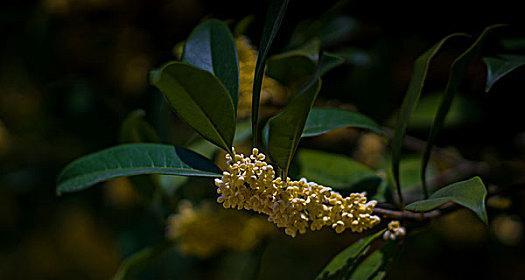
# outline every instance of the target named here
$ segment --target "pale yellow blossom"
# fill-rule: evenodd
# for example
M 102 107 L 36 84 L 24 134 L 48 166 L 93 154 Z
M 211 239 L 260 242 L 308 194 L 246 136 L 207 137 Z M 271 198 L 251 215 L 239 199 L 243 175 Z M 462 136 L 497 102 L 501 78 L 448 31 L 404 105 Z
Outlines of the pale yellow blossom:
M 251 155 L 246 157 L 242 154 L 235 154 L 235 148 L 233 156 L 226 154 L 227 166 L 221 179 L 216 179 L 215 182 L 219 196 L 217 201 L 227 208 L 247 209 L 268 215 L 268 220 L 285 229 L 285 233 L 294 237 L 298 233 L 304 233 L 308 230 L 319 230 L 324 227 L 332 227 L 338 234 L 349 228 L 352 232 L 361 232 L 378 224 L 381 218 L 372 214 L 377 201 L 367 201 L 365 193 L 353 193 L 345 197 L 329 188 L 313 182 L 309 182 L 304 178 L 298 181 L 294 181 L 289 178 L 285 180 L 276 176 L 273 166 L 267 163 L 265 155 L 254 148 Z
M 204 203 L 198 206 L 193 206 L 189 201 L 182 201 L 179 205 L 179 209 L 178 213 L 171 215 L 168 220 L 167 233 L 167 237 L 172 240 L 176 240 L 178 247 L 183 254 L 204 257 L 208 257 L 221 251 L 226 250 L 246 251 L 252 249 L 265 237 L 271 234 L 273 231 L 270 225 L 261 217 L 251 216 L 238 212 L 228 211 L 214 206 L 208 203 Z
M 240 118 L 249 117 L 251 110 L 252 99 L 253 81 L 257 57 L 257 52 L 246 37 L 242 36 L 236 38 L 236 45 L 238 54 L 239 72 L 239 80 L 240 85 L 239 90 L 238 115 Z M 273 101 L 282 101 L 286 95 L 286 89 L 275 80 L 265 75 L 263 81 L 260 99 L 262 104 L 263 104 Z
M 385 231 L 383 235 L 383 239 L 388 240 L 395 240 L 404 237 L 406 233 L 406 228 L 402 227 L 399 221 L 394 220 L 389 223 L 388 226 L 387 230 Z

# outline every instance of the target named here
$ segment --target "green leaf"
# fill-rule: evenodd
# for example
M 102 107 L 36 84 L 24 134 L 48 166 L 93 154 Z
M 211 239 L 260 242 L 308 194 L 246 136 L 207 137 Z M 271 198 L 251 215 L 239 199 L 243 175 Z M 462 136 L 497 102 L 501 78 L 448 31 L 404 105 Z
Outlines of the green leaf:
M 234 137 L 235 129 L 235 111 L 232 99 L 228 92 L 217 78 L 208 72 L 180 62 L 172 62 L 167 64 L 160 69 L 152 72 L 151 78 L 152 82 L 167 98 L 178 115 L 204 138 L 231 153 L 231 148 Z
M 519 55 L 501 55 L 497 57 L 487 57 L 483 59 L 487 67 L 487 76 L 485 92 L 489 92 L 493 85 L 499 80 L 517 68 L 521 66 L 525 65 L 525 56 Z
M 152 247 L 147 247 L 128 257 L 122 262 L 112 280 L 124 280 L 135 279 L 133 276 L 141 269 L 146 266 L 157 258 L 164 254 L 169 249 L 172 247 L 172 243 L 168 241 L 162 243 Z
M 292 49 L 302 45 L 313 38 L 319 38 L 324 46 L 329 46 L 348 39 L 359 27 L 358 22 L 354 19 L 343 14 L 348 1 L 342 0 L 333 5 L 330 9 L 322 14 L 318 19 L 303 21 L 299 23 L 293 32 L 286 49 Z
M 320 71 L 320 75 L 321 77 L 334 68 L 341 65 L 345 62 L 345 59 L 337 54 L 325 52 L 324 55 L 325 62 L 321 65 Z
M 370 65 L 371 64 L 373 59 L 370 54 L 366 51 L 365 50 L 353 47 L 348 47 L 334 52 L 334 54 L 344 59 L 346 64 L 347 63 L 354 66 L 366 67 Z
M 288 171 L 301 137 L 307 117 L 321 87 L 321 80 L 315 76 L 315 79 L 306 86 L 303 90 L 293 97 L 291 101 L 284 109 L 281 113 L 269 119 L 264 130 L 264 141 L 271 158 L 283 171 L 283 178 L 286 178 Z
M 354 127 L 366 129 L 378 133 L 382 133 L 382 129 L 374 121 L 363 115 L 358 113 L 340 109 L 332 108 L 312 108 L 308 116 L 302 136 L 303 137 L 310 137 L 320 135 L 335 129 L 345 127 Z
M 426 171 L 428 163 L 430 159 L 432 148 L 433 147 L 438 133 L 442 128 L 455 96 L 456 96 L 459 91 L 459 87 L 467 72 L 469 66 L 478 55 L 486 38 L 493 30 L 503 27 L 504 25 L 493 25 L 486 28 L 478 37 L 467 50 L 460 55 L 452 64 L 447 84 L 439 107 L 430 130 L 429 135 L 423 156 L 421 177 L 425 197 L 428 197 L 426 178 Z
M 445 126 L 450 127 L 455 127 L 476 121 L 482 113 L 476 101 L 464 96 L 458 95 L 454 100 L 445 121 Z M 408 128 L 424 130 L 428 130 L 434 119 L 434 117 L 439 107 L 441 100 L 441 93 L 432 93 L 423 97 L 422 97 L 413 113 L 409 122 Z M 391 118 L 394 120 L 396 116 L 395 115 Z
M 64 168 L 58 179 L 57 193 L 80 191 L 100 182 L 118 177 L 129 176 L 144 174 L 159 174 L 189 176 L 206 177 L 216 177 L 220 176 L 220 170 L 209 160 L 198 154 L 186 149 L 169 145 L 157 144 L 125 144 L 103 150 L 80 158 L 74 161 Z
M 351 271 L 355 268 L 356 264 L 360 258 L 366 253 L 370 246 L 373 241 L 378 238 L 383 234 L 384 230 L 375 233 L 357 241 L 345 249 L 332 259 L 330 262 L 322 271 L 317 277 L 316 280 L 327 279 L 350 279 L 350 275 Z
M 271 77 L 290 88 L 295 90 L 311 77 L 316 72 L 316 63 L 319 57 L 320 43 L 318 40 L 314 40 L 302 48 L 295 50 L 275 55 L 268 59 L 266 74 Z
M 392 143 L 392 172 L 397 190 L 399 201 L 402 205 L 403 201 L 401 191 L 401 187 L 399 177 L 399 165 L 404 138 L 409 121 L 411 115 L 417 105 L 425 83 L 429 66 L 431 60 L 441 48 L 445 42 L 454 37 L 463 36 L 462 34 L 453 34 L 444 38 L 423 54 L 417 58 L 414 64 L 412 75 L 405 97 L 401 106 L 399 117 L 396 125 Z
M 123 122 L 121 126 L 120 133 L 120 143 L 142 143 L 146 142 L 153 143 L 158 143 L 160 140 L 154 128 L 144 119 L 146 113 L 141 109 L 130 112 Z
M 320 77 L 322 69 L 333 65 L 333 59 L 323 54 L 320 58 L 315 72 L 308 83 L 300 90 L 298 94 L 294 95 L 289 104 L 277 115 L 269 119 L 263 131 L 263 141 L 272 159 L 282 170 L 282 177 L 286 178 L 292 161 L 296 151 L 305 126 L 306 120 L 318 94 L 321 86 L 321 81 Z
M 373 181 L 377 185 L 382 179 L 376 175 L 372 169 L 346 156 L 328 153 L 312 150 L 303 149 L 298 152 L 297 161 L 300 169 L 299 174 L 300 176 L 332 188 L 340 190 L 352 190 L 356 185 Z
M 487 193 L 486 189 L 482 181 L 479 177 L 473 177 L 471 179 L 455 183 L 440 189 L 430 196 L 428 199 L 415 202 L 407 206 L 405 209 L 416 212 L 425 212 L 433 210 L 448 202 L 453 202 L 469 209 L 476 213 L 476 214 L 486 225 L 488 222 L 485 205 L 485 201 Z
M 269 58 L 266 73 L 269 76 L 277 80 L 293 90 L 295 90 L 306 81 L 315 73 L 319 57 L 320 45 L 320 41 L 314 39 L 298 49 L 275 55 Z M 320 71 L 320 75 L 321 77 L 329 71 L 345 62 L 344 58 L 336 54 L 328 53 L 324 53 L 324 62 Z
M 130 112 L 121 125 L 120 134 L 120 143 L 157 143 L 161 141 L 155 130 L 144 118 L 146 113 L 141 109 Z M 157 185 L 154 176 L 144 175 L 139 176 L 134 176 L 130 178 L 134 188 L 146 201 L 152 201 Z
M 266 61 L 271 46 L 276 36 L 284 17 L 289 0 L 271 0 L 266 17 L 258 53 L 254 77 L 252 100 L 252 124 L 253 146 L 257 146 L 258 142 L 258 135 L 257 130 L 259 126 L 259 111 L 260 95 Z
M 235 37 L 241 36 L 245 34 L 250 26 L 253 22 L 255 19 L 256 18 L 252 15 L 250 15 L 243 18 L 239 21 L 237 23 L 234 28 L 234 31 Z
M 416 155 L 410 155 L 412 156 L 403 157 L 400 163 L 400 174 L 401 172 L 400 180 L 402 185 L 406 187 L 403 188 L 403 194 L 416 191 L 416 192 L 421 195 L 420 182 L 421 175 L 420 177 L 421 168 L 420 170 L 421 162 L 421 157 Z M 430 165 L 428 171 L 431 177 L 437 174 L 436 168 L 432 165 Z
M 349 279 L 364 280 L 368 279 L 373 280 L 371 279 L 377 280 L 382 279 L 386 276 L 386 272 L 391 263 L 394 259 L 397 247 L 394 241 L 389 242 L 379 250 L 376 250 L 365 259 L 357 266 Z
M 239 70 L 238 59 L 234 39 L 228 27 L 224 22 L 214 19 L 210 19 L 198 25 L 192 32 L 186 41 L 183 54 L 182 61 L 192 65 L 196 67 L 214 74 L 221 81 L 228 91 L 233 101 L 235 109 L 237 108 L 239 85 Z

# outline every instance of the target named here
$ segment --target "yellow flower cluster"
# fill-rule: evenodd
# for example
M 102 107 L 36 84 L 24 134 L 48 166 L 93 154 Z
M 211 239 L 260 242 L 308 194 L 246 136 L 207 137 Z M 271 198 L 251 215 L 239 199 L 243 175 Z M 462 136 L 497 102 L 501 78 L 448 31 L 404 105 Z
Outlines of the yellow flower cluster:
M 238 54 L 238 58 L 240 75 L 240 81 L 238 111 L 238 116 L 242 118 L 249 116 L 251 111 L 253 81 L 257 56 L 257 52 L 246 37 L 241 36 L 236 39 L 236 45 Z M 286 94 L 286 89 L 275 80 L 269 77 L 265 76 L 263 82 L 261 93 L 261 104 L 267 103 L 271 100 L 281 100 L 285 98 Z
M 404 237 L 406 233 L 406 231 L 404 227 L 402 227 L 399 221 L 394 220 L 389 223 L 388 226 L 387 230 L 385 231 L 383 235 L 383 239 L 388 240 L 396 240 L 396 239 Z
M 247 251 L 252 249 L 265 237 L 273 233 L 273 229 L 265 220 L 260 217 L 254 217 L 238 212 L 228 211 L 215 207 L 209 203 L 204 203 L 196 207 L 187 201 L 182 201 L 179 205 L 179 212 L 169 217 L 166 234 L 169 239 L 177 241 L 177 246 L 183 254 L 201 257 L 208 257 L 223 250 Z
M 227 208 L 247 209 L 268 215 L 268 220 L 285 229 L 286 234 L 295 237 L 297 233 L 304 233 L 308 230 L 319 230 L 325 226 L 332 227 L 338 234 L 349 228 L 352 232 L 359 232 L 372 227 L 379 223 L 380 217 L 371 214 L 377 202 L 372 200 L 368 202 L 364 193 L 353 193 L 345 197 L 327 187 L 302 179 L 298 181 L 292 181 L 289 177 L 285 181 L 275 175 L 274 168 L 265 161 L 265 155 L 254 148 L 251 155 L 246 157 L 242 154 L 236 154 L 233 148 L 233 155 L 226 154 L 227 166 L 221 179 L 216 179 L 215 182 L 219 196 L 217 201 Z

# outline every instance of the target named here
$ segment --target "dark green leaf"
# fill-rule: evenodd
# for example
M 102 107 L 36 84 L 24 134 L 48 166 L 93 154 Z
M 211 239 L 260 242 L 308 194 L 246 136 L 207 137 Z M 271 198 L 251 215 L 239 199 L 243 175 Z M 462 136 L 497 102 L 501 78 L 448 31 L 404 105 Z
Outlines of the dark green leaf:
M 153 247 L 147 247 L 128 257 L 122 262 L 112 280 L 126 280 L 135 279 L 134 277 L 137 272 L 144 267 L 166 252 L 167 250 L 171 248 L 172 244 L 171 242 L 165 242 Z
M 255 18 L 254 17 L 253 15 L 248 15 L 250 16 L 247 16 L 242 19 L 235 25 L 234 30 L 235 37 L 241 36 L 245 34 L 249 27 L 253 22 Z
M 322 69 L 333 65 L 333 59 L 323 54 L 320 58 L 315 72 L 313 76 L 307 84 L 303 86 L 299 93 L 295 95 L 287 106 L 277 115 L 269 119 L 263 131 L 263 141 L 272 159 L 282 170 L 283 177 L 287 176 L 292 161 L 298 146 L 300 139 L 302 135 L 307 118 L 320 89 L 321 85 L 321 81 L 320 77 Z
M 192 32 L 186 41 L 183 54 L 182 61 L 209 72 L 215 74 L 228 90 L 233 101 L 234 107 L 236 108 L 238 99 L 239 83 L 239 68 L 237 54 L 234 39 L 227 25 L 221 21 L 212 19 L 199 24 Z
M 302 48 L 275 55 L 269 58 L 266 72 L 268 76 L 272 77 L 293 90 L 297 88 L 310 78 L 316 72 L 316 65 L 319 59 L 320 43 L 319 41 L 315 39 L 302 46 Z M 320 70 L 320 76 L 322 76 L 332 69 L 344 63 L 346 59 L 336 54 L 324 53 L 324 60 Z
M 515 55 L 501 55 L 497 57 L 487 57 L 483 59 L 487 67 L 487 76 L 485 92 L 489 92 L 493 85 L 500 79 L 504 77 L 511 72 L 517 68 L 521 66 L 525 65 L 525 56 Z
M 160 69 L 152 72 L 152 82 L 168 99 L 174 109 L 180 117 L 206 139 L 227 151 L 231 151 L 235 130 L 235 113 L 232 99 L 228 92 L 217 78 L 208 72 L 180 62 L 172 62 L 167 64 Z
M 369 66 L 372 62 L 372 58 L 368 52 L 364 50 L 352 47 L 348 47 L 334 52 L 334 55 L 336 55 L 344 59 L 346 63 L 351 64 L 349 65 L 364 67 Z
M 80 158 L 74 161 L 64 168 L 58 179 L 58 184 L 57 193 L 72 192 L 85 189 L 97 183 L 107 180 L 119 177 L 146 174 L 159 174 L 189 176 L 206 177 L 216 177 L 220 176 L 220 170 L 209 160 L 198 154 L 186 149 L 169 145 L 157 144 L 126 144 L 106 149 Z
M 323 76 L 328 72 L 334 68 L 341 65 L 345 62 L 345 59 L 335 54 L 325 52 L 324 55 L 325 62 L 321 65 L 320 72 L 320 76 Z
M 471 179 L 455 183 L 438 190 L 427 199 L 415 202 L 407 206 L 405 209 L 416 212 L 426 212 L 435 209 L 448 202 L 454 202 L 475 212 L 478 217 L 485 223 L 487 224 L 488 222 L 485 205 L 485 200 L 487 193 L 486 189 L 482 181 L 479 177 L 473 177 Z
M 290 103 L 285 107 L 283 111 L 269 120 L 264 130 L 264 141 L 271 158 L 283 171 L 283 177 L 287 176 L 289 168 L 301 137 L 308 114 L 316 98 L 321 86 L 321 80 L 317 77 L 312 85 L 310 82 L 301 92 L 294 96 Z
M 121 125 L 120 134 L 120 143 L 157 143 L 161 141 L 154 128 L 144 119 L 146 113 L 142 110 L 136 110 L 129 113 L 128 115 Z M 130 178 L 134 188 L 146 201 L 152 201 L 156 188 L 155 177 L 148 175 L 142 175 L 140 176 L 134 176 Z
M 346 127 L 354 127 L 366 129 L 378 133 L 382 133 L 381 128 L 374 121 L 363 115 L 358 113 L 340 109 L 332 108 L 312 108 L 308 116 L 302 136 L 303 137 L 308 137 L 320 135 L 337 128 Z
M 381 178 L 376 175 L 373 170 L 368 167 L 345 156 L 327 153 L 319 151 L 302 149 L 298 152 L 297 161 L 300 168 L 299 175 L 310 180 L 339 190 L 346 189 L 352 190 L 353 187 L 361 183 L 374 181 L 376 183 L 380 182 Z
M 293 49 L 302 45 L 313 38 L 319 38 L 324 46 L 329 46 L 347 39 L 358 29 L 359 25 L 357 21 L 350 17 L 343 15 L 345 7 L 349 1 L 343 0 L 338 2 L 327 11 L 322 14 L 318 19 L 304 21 L 299 23 L 292 34 L 288 44 L 287 49 Z
M 316 280 L 327 279 L 350 279 L 350 272 L 354 269 L 357 262 L 367 251 L 373 241 L 378 238 L 383 234 L 384 230 L 375 233 L 357 241 L 345 249 L 332 259 L 331 261 L 322 271 L 317 277 Z
M 401 187 L 399 177 L 399 164 L 401 157 L 401 152 L 404 138 L 409 121 L 411 115 L 417 105 L 419 99 L 424 86 L 429 66 L 431 60 L 440 49 L 446 41 L 454 37 L 463 36 L 462 34 L 453 34 L 444 38 L 419 57 L 417 59 L 414 64 L 411 81 L 410 81 L 406 95 L 401 106 L 399 117 L 396 126 L 392 143 L 392 172 L 397 190 L 400 203 L 403 203 L 401 192 Z
M 389 242 L 379 250 L 375 251 L 371 254 L 359 264 L 349 278 L 349 279 L 362 280 L 377 280 L 382 279 L 386 276 L 386 272 L 391 263 L 394 259 L 395 254 L 397 250 L 396 242 Z
M 452 104 L 449 112 L 445 121 L 445 126 L 450 127 L 455 127 L 476 121 L 481 114 L 479 107 L 476 101 L 464 96 L 457 95 Z M 440 104 L 441 98 L 441 93 L 432 94 L 422 97 L 413 113 L 409 122 L 408 128 L 419 129 L 429 129 Z M 394 115 L 389 122 L 394 123 L 395 117 Z
M 145 115 L 144 111 L 139 109 L 134 111 L 130 112 L 123 122 L 121 126 L 120 135 L 120 143 L 142 143 L 146 142 L 153 143 L 158 143 L 160 140 L 154 128 L 144 119 Z
M 460 55 L 452 64 L 447 84 L 439 107 L 430 130 L 429 135 L 423 156 L 421 178 L 425 197 L 428 197 L 428 194 L 426 182 L 426 170 L 431 154 L 432 148 L 435 142 L 438 133 L 442 128 L 455 96 L 456 96 L 459 91 L 459 87 L 461 82 L 467 73 L 468 67 L 478 55 L 481 50 L 483 43 L 490 32 L 506 25 L 494 25 L 486 28 L 478 37 L 467 50 Z
M 259 48 L 254 77 L 252 100 L 252 118 L 251 116 L 252 124 L 253 146 L 257 146 L 258 138 L 257 130 L 259 126 L 259 113 L 260 93 L 262 86 L 266 61 L 271 46 L 276 36 L 284 17 L 289 0 L 271 0 L 266 17 L 261 40 Z
M 315 72 L 320 49 L 320 43 L 317 39 L 299 49 L 272 56 L 268 60 L 266 74 L 283 84 L 295 90 L 311 77 Z

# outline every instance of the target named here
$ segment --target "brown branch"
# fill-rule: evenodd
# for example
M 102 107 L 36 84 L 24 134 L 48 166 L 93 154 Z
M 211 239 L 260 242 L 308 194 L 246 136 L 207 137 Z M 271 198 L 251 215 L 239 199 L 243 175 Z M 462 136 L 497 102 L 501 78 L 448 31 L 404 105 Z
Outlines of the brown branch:
M 378 207 L 374 208 L 374 213 L 382 216 L 388 218 L 402 220 L 412 220 L 421 221 L 430 220 L 441 216 L 444 214 L 459 208 L 453 203 L 450 202 L 445 204 L 438 209 L 426 212 L 419 213 L 406 210 L 395 210 L 380 208 Z

